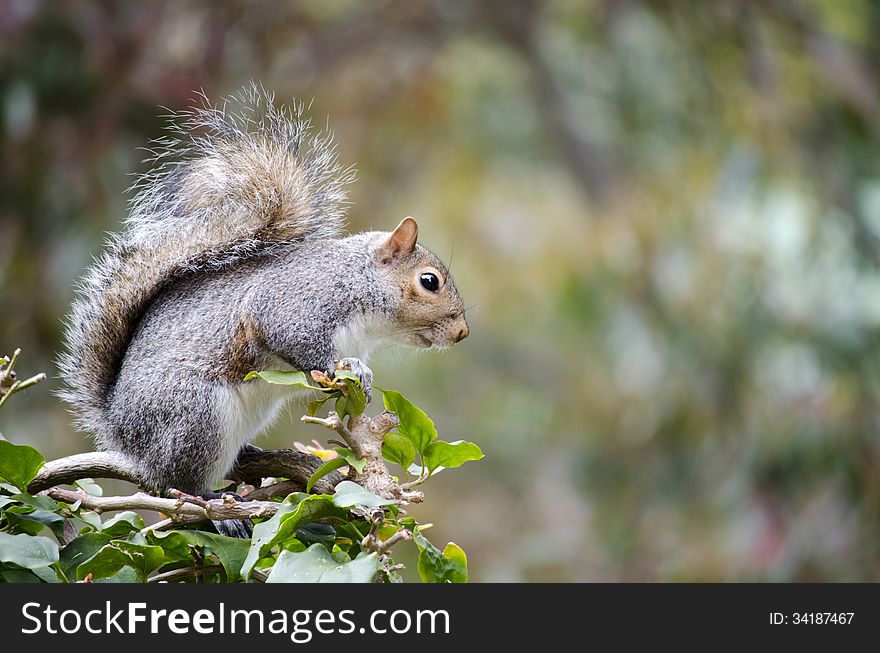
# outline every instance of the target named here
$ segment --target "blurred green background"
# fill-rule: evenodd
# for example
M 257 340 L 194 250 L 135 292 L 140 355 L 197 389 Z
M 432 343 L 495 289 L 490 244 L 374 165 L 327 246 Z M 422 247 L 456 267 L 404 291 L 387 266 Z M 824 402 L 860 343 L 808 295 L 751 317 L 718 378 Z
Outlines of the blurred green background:
M 470 311 L 471 337 L 445 354 L 385 350 L 370 362 L 379 384 L 400 390 L 434 417 L 443 438 L 478 441 L 487 458 L 432 480 L 418 518 L 436 523 L 431 539 L 463 545 L 475 581 L 724 580 L 880 580 L 880 35 L 880 2 L 863 0 L 672 1 L 576 0 L 453 2 L 423 0 L 271 2 L 49 2 L 5 0 L 0 12 L 0 353 L 23 347 L 20 373 L 55 372 L 53 361 L 75 281 L 125 215 L 131 175 L 145 169 L 139 148 L 162 133 L 162 107 L 186 108 L 199 88 L 215 99 L 257 79 L 281 99 L 314 98 L 310 116 L 335 130 L 342 162 L 358 166 L 350 218 L 352 230 L 392 227 L 408 213 L 420 219 L 423 242 L 448 261 Z M 51 393 L 55 378 L 10 400 L 0 416 L 0 432 L 55 457 L 90 448 Z M 300 426 L 294 406 L 262 443 L 281 446 L 326 435 Z

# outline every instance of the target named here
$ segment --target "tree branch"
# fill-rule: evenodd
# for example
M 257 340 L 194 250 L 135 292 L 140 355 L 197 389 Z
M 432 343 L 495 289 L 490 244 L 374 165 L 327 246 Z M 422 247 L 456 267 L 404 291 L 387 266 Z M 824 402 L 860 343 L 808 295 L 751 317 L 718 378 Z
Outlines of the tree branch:
M 127 456 L 113 452 L 91 452 L 71 456 L 47 462 L 28 486 L 27 491 L 33 495 L 58 485 L 69 484 L 84 478 L 108 478 L 128 481 L 142 488 L 146 486 L 141 477 L 138 465 Z M 280 477 L 289 479 L 289 483 L 282 488 L 291 491 L 304 491 L 308 480 L 323 461 L 314 455 L 290 449 L 274 450 L 262 450 L 252 447 L 242 451 L 229 477 L 232 481 L 247 482 L 268 477 Z M 314 487 L 318 493 L 332 493 L 335 487 L 344 477 L 337 471 L 321 479 Z
M 362 414 L 349 416 L 346 425 L 335 411 L 331 411 L 326 418 L 304 416 L 300 419 L 305 423 L 321 425 L 340 434 L 357 457 L 365 461 L 362 472 L 350 468 L 349 478 L 375 494 L 386 498 L 415 503 L 423 501 L 423 493 L 403 488 L 391 476 L 383 459 L 382 450 L 385 435 L 400 424 L 396 414 L 386 411 L 372 418 Z
M 129 496 L 95 497 L 81 490 L 68 490 L 60 488 L 52 488 L 46 494 L 53 499 L 70 504 L 78 503 L 82 506 L 98 513 L 123 510 L 146 510 L 158 512 L 173 516 L 196 517 L 203 520 L 244 519 L 270 517 L 276 513 L 280 504 L 276 502 L 264 501 L 235 501 L 231 497 L 199 501 L 199 506 L 189 501 L 187 496 L 176 499 L 158 497 L 139 492 Z
M 290 488 L 287 494 L 294 491 L 304 491 L 308 481 L 323 461 L 315 455 L 293 449 L 263 450 L 253 446 L 242 450 L 229 476 L 230 480 L 247 483 L 259 479 L 270 477 L 279 477 L 289 479 L 290 483 L 282 487 L 286 489 Z M 322 478 L 315 484 L 313 491 L 323 494 L 333 494 L 336 485 L 345 478 L 341 473 L 334 472 Z M 250 496 L 262 489 L 258 487 Z
M 74 455 L 45 463 L 36 476 L 27 487 L 27 491 L 33 495 L 56 485 L 69 484 L 84 478 L 108 478 L 128 481 L 140 486 L 141 482 L 140 474 L 137 466 L 131 459 L 121 454 L 110 452 L 92 452 Z

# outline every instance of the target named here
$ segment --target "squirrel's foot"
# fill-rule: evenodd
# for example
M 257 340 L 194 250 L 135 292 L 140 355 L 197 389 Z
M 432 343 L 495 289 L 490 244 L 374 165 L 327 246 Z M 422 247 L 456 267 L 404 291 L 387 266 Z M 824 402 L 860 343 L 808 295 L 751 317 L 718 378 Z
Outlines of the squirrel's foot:
M 245 443 L 239 451 L 239 455 L 246 454 L 255 454 L 259 453 L 263 451 L 263 449 L 251 443 Z
M 360 359 L 352 357 L 342 359 L 336 363 L 337 369 L 343 369 L 351 372 L 356 375 L 366 396 L 367 403 L 371 402 L 372 394 L 372 381 L 373 375 L 372 370 L 363 363 Z

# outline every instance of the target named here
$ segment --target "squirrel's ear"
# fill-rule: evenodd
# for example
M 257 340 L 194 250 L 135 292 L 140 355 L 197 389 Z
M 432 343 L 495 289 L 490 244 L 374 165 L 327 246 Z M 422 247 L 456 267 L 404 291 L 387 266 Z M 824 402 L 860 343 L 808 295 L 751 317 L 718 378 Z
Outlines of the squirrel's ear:
M 418 225 L 414 218 L 407 216 L 401 222 L 386 240 L 378 247 L 377 254 L 382 264 L 390 264 L 413 251 L 416 245 L 418 234 Z

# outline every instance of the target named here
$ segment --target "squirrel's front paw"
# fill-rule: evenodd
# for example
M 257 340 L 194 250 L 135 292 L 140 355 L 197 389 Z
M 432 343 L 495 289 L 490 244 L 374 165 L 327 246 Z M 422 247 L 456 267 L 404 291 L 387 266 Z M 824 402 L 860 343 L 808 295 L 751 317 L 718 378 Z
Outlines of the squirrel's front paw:
M 365 365 L 359 358 L 348 357 L 336 362 L 336 369 L 343 369 L 352 372 L 358 379 L 365 394 L 368 404 L 371 400 L 372 382 L 373 374 L 370 368 Z

